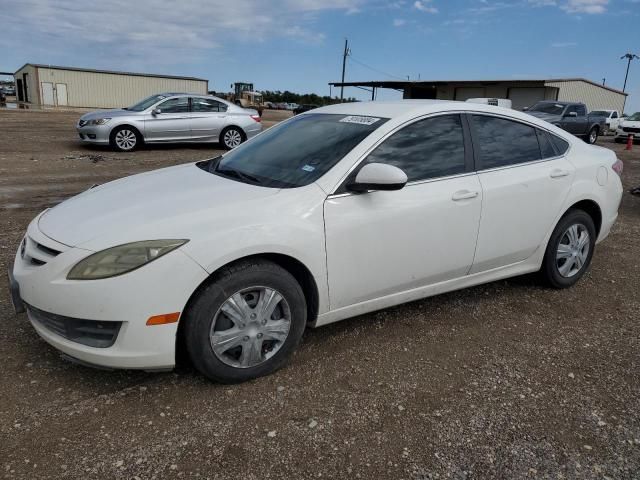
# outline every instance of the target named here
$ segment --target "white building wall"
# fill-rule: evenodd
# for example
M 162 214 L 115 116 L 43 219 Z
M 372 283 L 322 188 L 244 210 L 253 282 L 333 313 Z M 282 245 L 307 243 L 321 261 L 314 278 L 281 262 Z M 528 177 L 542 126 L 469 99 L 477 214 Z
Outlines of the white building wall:
M 585 103 L 589 111 L 604 109 L 611 109 L 623 112 L 625 100 L 625 95 L 601 87 L 587 82 L 579 81 L 563 81 L 559 82 L 546 82 L 546 86 L 559 88 L 557 101 L 581 102 Z
M 33 103 L 42 103 L 42 84 L 46 82 L 53 84 L 55 93 L 56 84 L 65 84 L 67 91 L 67 106 L 72 107 L 107 108 L 118 108 L 131 105 L 148 96 L 164 92 L 181 92 L 201 94 L 206 94 L 208 89 L 208 82 L 204 80 L 195 80 L 120 74 L 67 70 L 51 68 L 37 67 L 37 88 L 39 92 L 39 97 L 37 102 L 31 97 Z

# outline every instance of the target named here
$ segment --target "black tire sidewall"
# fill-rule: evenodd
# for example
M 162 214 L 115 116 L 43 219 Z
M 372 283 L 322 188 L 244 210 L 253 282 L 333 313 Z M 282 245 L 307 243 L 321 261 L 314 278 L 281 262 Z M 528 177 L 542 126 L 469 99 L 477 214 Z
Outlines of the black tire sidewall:
M 186 324 L 186 344 L 189 355 L 195 367 L 209 379 L 222 383 L 237 383 L 270 374 L 284 366 L 290 356 L 301 341 L 307 323 L 307 307 L 303 291 L 293 276 L 277 265 L 267 262 L 244 265 L 231 271 L 225 272 L 202 289 L 195 300 L 189 308 L 184 320 Z M 273 357 L 258 366 L 247 368 L 238 368 L 230 366 L 218 359 L 211 347 L 209 339 L 210 328 L 216 313 L 222 304 L 236 292 L 251 286 L 265 286 L 275 289 L 283 295 L 289 305 L 292 319 L 289 335 L 280 349 Z
M 233 130 L 239 133 L 240 137 L 241 137 L 241 141 L 240 146 L 243 142 L 244 143 L 246 136 L 245 138 L 244 132 L 240 129 L 236 127 L 226 127 L 221 133 L 220 138 L 220 142 L 223 147 L 227 150 L 231 150 L 234 148 L 238 148 L 236 147 L 232 147 L 227 145 L 224 140 L 225 134 L 229 131 Z
M 597 128 L 595 127 L 593 127 L 589 132 L 587 136 L 587 143 L 592 144 L 590 145 L 596 144 L 599 136 L 599 132 Z M 591 142 L 591 138 L 592 134 L 595 130 L 596 136 L 593 142 Z
M 594 253 L 596 238 L 596 230 L 593 220 L 590 215 L 581 210 L 570 210 L 558 223 L 551 236 L 544 256 L 542 272 L 545 278 L 550 285 L 556 288 L 569 288 L 579 281 L 584 274 L 588 271 Z M 586 261 L 582 268 L 575 276 L 567 278 L 561 275 L 557 267 L 556 257 L 558 245 L 567 229 L 573 224 L 582 224 L 588 231 L 590 238 L 590 244 L 589 253 Z
M 142 142 L 141 134 L 134 128 L 126 126 L 121 126 L 113 129 L 110 134 L 110 145 L 118 151 L 123 152 L 131 152 L 135 150 L 139 147 Z M 126 150 L 119 147 L 115 141 L 115 137 L 118 132 L 124 130 L 130 130 L 135 134 L 136 138 L 136 144 L 130 149 Z

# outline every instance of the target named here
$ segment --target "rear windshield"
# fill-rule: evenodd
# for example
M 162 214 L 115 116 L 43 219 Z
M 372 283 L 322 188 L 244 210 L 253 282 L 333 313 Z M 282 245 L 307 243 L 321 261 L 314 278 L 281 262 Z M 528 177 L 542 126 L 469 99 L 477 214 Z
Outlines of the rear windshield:
M 527 111 L 534 112 L 538 112 L 551 114 L 555 115 L 559 115 L 563 113 L 565 106 L 561 104 L 549 103 L 537 103 Z
M 386 118 L 330 114 L 303 114 L 267 130 L 247 143 L 241 145 L 220 158 L 198 163 L 199 167 L 209 172 L 247 183 L 276 188 L 292 188 L 307 185 L 315 181 L 329 170 L 357 145 L 375 130 L 386 122 Z

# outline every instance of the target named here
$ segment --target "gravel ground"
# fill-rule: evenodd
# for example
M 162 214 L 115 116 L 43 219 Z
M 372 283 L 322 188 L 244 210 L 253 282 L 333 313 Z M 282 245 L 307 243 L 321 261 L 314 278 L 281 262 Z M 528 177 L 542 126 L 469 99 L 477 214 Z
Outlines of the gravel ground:
M 597 248 L 591 270 L 575 288 L 563 292 L 542 288 L 532 276 L 503 281 L 408 304 L 308 332 L 290 366 L 269 377 L 232 387 L 210 384 L 186 365 L 171 373 L 111 372 L 89 369 L 66 362 L 36 335 L 23 314 L 16 316 L 9 305 L 6 278 L 0 279 L 0 350 L 4 364 L 0 378 L 0 478 L 210 478 L 214 479 L 337 478 L 404 479 L 471 478 L 640 478 L 640 326 L 637 321 L 640 310 L 640 199 L 625 193 L 619 220 L 609 238 Z M 83 148 L 75 142 L 75 112 L 0 111 L 0 269 L 8 266 L 26 226 L 39 211 L 94 184 L 142 171 L 209 157 L 217 153 L 216 146 L 161 147 L 128 153 Z M 616 150 L 625 163 L 624 187 L 640 185 L 640 145 L 632 153 L 604 138 L 600 144 Z

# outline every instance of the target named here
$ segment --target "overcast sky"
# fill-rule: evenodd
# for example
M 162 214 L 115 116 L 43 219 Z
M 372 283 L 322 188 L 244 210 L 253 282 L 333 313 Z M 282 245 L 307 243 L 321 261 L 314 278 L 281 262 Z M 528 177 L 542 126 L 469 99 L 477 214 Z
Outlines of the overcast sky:
M 207 77 L 211 89 L 228 91 L 232 82 L 251 81 L 259 89 L 329 93 L 328 82 L 340 80 L 343 38 L 348 37 L 352 48 L 346 75 L 347 81 L 400 78 L 423 79 L 506 79 L 583 77 L 622 89 L 626 63 L 619 57 L 628 52 L 640 53 L 640 0 L 183 0 L 105 0 L 98 2 L 79 2 L 75 0 L 0 0 L 0 71 L 14 71 L 26 62 Z M 640 60 L 631 65 L 627 111 L 640 111 Z M 347 95 L 367 98 L 367 93 L 348 88 Z M 398 94 L 389 92 L 380 96 L 392 98 Z

